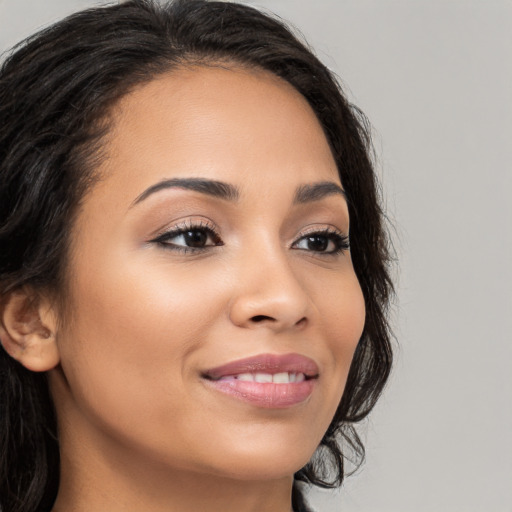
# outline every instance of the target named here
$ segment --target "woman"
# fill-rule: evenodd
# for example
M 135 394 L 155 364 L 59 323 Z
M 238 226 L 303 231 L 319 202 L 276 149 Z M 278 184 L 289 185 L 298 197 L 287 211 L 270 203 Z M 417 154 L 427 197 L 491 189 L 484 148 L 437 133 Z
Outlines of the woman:
M 32 37 L 6 60 L 0 73 L 0 169 L 1 417 L 0 504 L 3 512 L 109 510 L 181 511 L 210 510 L 306 511 L 299 482 L 328 487 L 340 485 L 345 473 L 344 457 L 364 454 L 353 425 L 368 414 L 383 389 L 392 361 L 385 313 L 391 289 L 387 270 L 388 254 L 364 119 L 345 99 L 331 74 L 283 24 L 245 5 L 197 0 L 177 1 L 163 7 L 145 0 L 131 0 L 123 4 L 81 12 Z

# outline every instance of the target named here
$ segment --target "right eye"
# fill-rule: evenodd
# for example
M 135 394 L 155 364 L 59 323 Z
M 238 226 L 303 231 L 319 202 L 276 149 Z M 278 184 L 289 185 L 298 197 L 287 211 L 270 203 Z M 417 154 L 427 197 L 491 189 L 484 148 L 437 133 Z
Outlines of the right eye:
M 186 252 L 194 252 L 206 250 L 210 247 L 218 246 L 223 244 L 219 236 L 212 227 L 201 225 L 191 225 L 179 226 L 162 234 L 152 241 L 168 249 Z

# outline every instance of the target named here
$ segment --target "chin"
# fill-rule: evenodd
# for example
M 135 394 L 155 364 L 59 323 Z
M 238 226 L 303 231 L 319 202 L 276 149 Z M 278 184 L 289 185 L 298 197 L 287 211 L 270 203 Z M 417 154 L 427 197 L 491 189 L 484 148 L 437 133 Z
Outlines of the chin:
M 273 443 L 271 439 L 267 439 L 267 443 L 262 442 L 242 443 L 241 451 L 226 451 L 222 459 L 222 468 L 219 468 L 222 473 L 230 478 L 242 480 L 275 480 L 290 477 L 308 463 L 316 449 L 316 445 L 307 446 L 309 443 L 305 442 L 294 444 L 278 440 Z
M 291 477 L 305 465 L 309 460 L 309 458 L 303 458 L 300 460 L 291 454 L 287 457 L 274 457 L 249 461 L 245 460 L 237 462 L 227 468 L 224 468 L 219 472 L 222 476 L 237 480 L 246 481 L 275 481 Z

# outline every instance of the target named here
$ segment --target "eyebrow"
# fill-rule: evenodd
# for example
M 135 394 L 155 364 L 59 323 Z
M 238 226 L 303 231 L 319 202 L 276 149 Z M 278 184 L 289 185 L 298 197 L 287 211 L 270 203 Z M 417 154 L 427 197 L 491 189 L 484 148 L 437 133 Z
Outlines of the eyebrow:
M 302 204 L 317 201 L 333 195 L 339 195 L 346 199 L 347 199 L 345 191 L 338 184 L 328 181 L 315 183 L 302 185 L 296 191 L 293 203 L 296 204 Z
M 151 195 L 162 190 L 170 188 L 179 188 L 198 192 L 218 198 L 230 201 L 238 201 L 240 194 L 239 190 L 235 186 L 222 182 L 213 180 L 198 178 L 174 178 L 161 181 L 151 186 L 147 189 L 135 199 L 131 206 L 134 206 L 147 198 Z
M 195 191 L 201 193 L 217 198 L 233 202 L 236 202 L 240 196 L 240 192 L 238 188 L 233 185 L 219 181 L 200 178 L 174 178 L 161 181 L 149 187 L 135 199 L 130 208 L 143 201 L 153 194 L 165 189 L 174 188 L 178 188 Z M 333 195 L 340 195 L 346 199 L 345 191 L 337 184 L 329 181 L 301 185 L 297 189 L 294 197 L 293 204 L 303 204 L 317 201 Z

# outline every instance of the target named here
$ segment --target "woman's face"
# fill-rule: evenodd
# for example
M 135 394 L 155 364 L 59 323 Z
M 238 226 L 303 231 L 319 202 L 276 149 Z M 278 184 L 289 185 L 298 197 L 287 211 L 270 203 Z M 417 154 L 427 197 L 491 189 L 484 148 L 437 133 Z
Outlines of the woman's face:
M 347 247 L 349 216 L 338 173 L 323 131 L 306 100 L 288 84 L 265 72 L 212 67 L 177 70 L 135 90 L 121 101 L 114 115 L 114 125 L 106 144 L 106 158 L 100 168 L 102 178 L 85 198 L 73 231 L 69 270 L 71 316 L 57 334 L 61 366 L 52 371 L 50 382 L 59 417 L 63 451 L 93 454 L 96 460 L 113 456 L 175 470 L 259 480 L 293 474 L 309 460 L 330 422 L 340 400 L 355 348 L 362 332 L 365 315 L 364 302 Z

